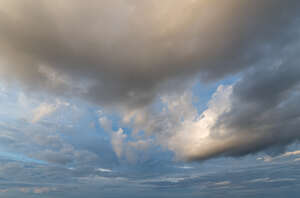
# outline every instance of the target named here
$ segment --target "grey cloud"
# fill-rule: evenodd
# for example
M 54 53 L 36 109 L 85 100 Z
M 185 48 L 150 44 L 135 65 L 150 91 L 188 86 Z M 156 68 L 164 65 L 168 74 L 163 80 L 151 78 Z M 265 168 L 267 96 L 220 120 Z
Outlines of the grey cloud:
M 8 153 L 6 157 L 4 154 L 5 159 L 10 159 L 16 161 L 21 161 L 35 163 L 41 163 L 45 164 L 47 163 L 59 165 L 65 165 L 80 166 L 84 162 L 93 165 L 100 162 L 99 157 L 100 151 L 97 155 L 92 149 L 86 148 L 77 147 L 76 142 L 72 141 L 71 138 L 63 138 L 61 132 L 55 128 L 50 128 L 47 126 L 41 125 L 37 125 L 31 124 L 29 126 L 27 122 L 19 121 L 18 120 L 11 123 L 7 124 L 3 130 L 0 124 L 0 129 L 3 137 L 0 137 L 0 141 L 5 149 Z M 5 129 L 10 129 L 12 125 L 14 130 L 9 130 L 5 133 Z M 81 140 L 85 140 L 82 137 Z
M 48 150 L 40 152 L 37 155 L 36 153 L 36 157 L 40 159 L 45 160 L 51 163 L 54 163 L 66 165 L 73 162 L 73 157 L 71 152 L 63 152 L 61 151 L 59 152 Z
M 64 143 L 62 148 L 58 150 L 54 150 L 46 149 L 39 152 L 33 152 L 33 156 L 38 159 L 44 160 L 51 163 L 64 165 L 68 165 L 72 164 L 75 165 L 79 165 L 83 163 L 83 162 L 92 165 L 99 161 L 98 155 L 92 152 L 85 150 L 77 150 L 70 145 L 66 143 Z
M 142 182 L 145 184 L 149 185 L 155 189 L 161 191 L 166 190 L 168 191 L 178 189 L 184 189 L 201 188 L 203 192 L 214 192 L 213 195 L 215 195 L 215 190 L 222 190 L 223 187 L 230 187 L 231 191 L 235 193 L 239 193 L 243 189 L 252 189 L 256 190 L 256 193 L 263 192 L 266 188 L 270 189 L 278 187 L 288 187 L 299 184 L 299 177 L 300 175 L 296 173 L 300 168 L 295 165 L 289 165 L 284 163 L 279 165 L 271 165 L 255 166 L 239 168 L 230 168 L 225 171 L 220 171 L 206 172 L 200 171 L 202 175 L 199 175 L 199 170 L 196 170 L 193 174 L 189 174 L 171 175 L 175 181 L 169 181 L 165 178 L 152 178 Z M 174 179 L 177 177 L 178 180 Z M 285 176 L 290 175 L 287 177 Z
M 1 59 L 0 74 L 4 78 L 25 83 L 25 87 L 36 90 L 49 92 L 61 95 L 74 95 L 86 98 L 98 104 L 113 105 L 125 105 L 131 107 L 139 107 L 151 102 L 158 92 L 162 91 L 164 83 L 170 80 L 179 79 L 176 88 L 186 80 L 185 76 L 193 76 L 199 72 L 203 79 L 216 79 L 241 70 L 250 66 L 267 54 L 265 45 L 275 48 L 284 45 L 292 40 L 289 29 L 298 13 L 300 3 L 296 0 L 291 0 L 287 3 L 279 0 L 256 0 L 247 2 L 236 0 L 229 0 L 221 6 L 219 1 L 182 1 L 178 0 L 152 1 L 141 1 L 133 0 L 108 2 L 91 0 L 84 3 L 78 0 L 70 2 L 52 1 L 30 1 L 22 2 L 14 0 L 10 1 L 1 1 L 0 18 L 0 51 Z M 173 84 L 167 88 L 175 88 Z
M 235 141 L 239 141 L 231 147 L 214 154 L 238 156 L 254 153 L 267 149 L 276 147 L 283 148 L 287 145 L 296 141 L 300 140 L 300 130 L 299 132 L 300 114 L 299 108 L 300 102 L 300 94 L 299 90 L 300 82 L 300 73 L 299 58 L 293 56 L 289 56 L 276 67 L 272 66 L 259 67 L 245 74 L 242 80 L 234 86 L 231 98 L 231 104 L 232 108 L 227 112 L 220 116 L 214 127 L 212 134 L 216 139 L 225 139 L 229 137 L 238 137 Z M 223 131 L 228 131 L 223 135 L 218 132 Z M 275 149 L 281 151 L 285 149 Z
M 128 107 L 132 110 L 138 107 L 137 114 L 141 115 L 141 119 L 135 122 L 136 128 L 156 137 L 161 145 L 188 159 L 206 159 L 217 156 L 239 156 L 256 152 L 275 146 L 283 146 L 299 139 L 299 85 L 300 77 L 299 60 L 296 53 L 299 49 L 299 0 L 291 0 L 287 3 L 281 0 L 255 0 L 251 1 L 229 0 L 221 6 L 218 0 L 205 1 L 157 0 L 150 1 L 132 0 L 123 1 L 119 0 L 111 2 L 91 0 L 87 2 L 75 1 L 30 1 L 5 0 L 0 3 L 0 77 L 8 81 L 18 82 L 31 90 L 66 96 L 78 96 L 101 105 Z M 243 78 L 233 86 L 232 93 L 226 94 L 230 89 L 220 89 L 220 99 L 199 117 L 189 104 L 180 101 L 184 106 L 173 109 L 172 102 L 168 103 L 170 112 L 157 116 L 150 115 L 151 102 L 158 94 L 167 95 L 169 89 L 178 91 L 195 76 L 200 76 L 202 80 L 212 81 L 242 71 Z M 51 161 L 63 164 L 72 163 L 74 153 L 70 151 L 61 156 L 50 150 L 42 150 L 47 152 L 40 155 Z M 34 140 L 53 147 L 60 147 L 53 143 L 53 137 L 44 142 L 38 139 Z M 212 126 L 207 127 L 207 123 L 211 124 L 209 118 L 216 119 Z M 222 99 L 222 94 L 226 96 L 226 104 Z M 182 117 L 188 122 L 181 123 Z
M 299 167 L 297 163 L 292 164 L 286 163 L 272 165 L 268 164 L 260 166 L 253 166 L 241 168 L 232 167 L 232 161 L 228 164 L 222 164 L 221 169 L 210 171 L 205 170 L 201 165 L 190 173 L 182 172 L 180 173 L 176 170 L 165 175 L 157 174 L 146 175 L 134 174 L 129 172 L 117 173 L 111 173 L 114 175 L 106 175 L 93 172 L 94 169 L 82 167 L 77 173 L 77 169 L 70 170 L 60 166 L 37 165 L 9 163 L 0 161 L 0 184 L 2 188 L 11 190 L 21 188 L 26 188 L 30 189 L 47 187 L 57 189 L 57 192 L 48 196 L 51 197 L 81 197 L 88 194 L 88 197 L 96 197 L 100 194 L 104 197 L 115 197 L 135 195 L 137 197 L 143 193 L 147 194 L 146 197 L 157 197 L 165 192 L 169 193 L 164 197 L 180 197 L 185 196 L 188 191 L 192 197 L 214 197 L 222 194 L 226 197 L 246 197 L 250 195 L 254 197 L 260 197 L 263 195 L 269 195 L 265 197 L 283 197 L 289 191 L 295 197 L 299 192 Z M 227 190 L 214 184 L 230 180 L 230 192 Z M 29 194 L 24 194 L 20 193 L 11 197 L 33 197 Z M 268 178 L 263 184 L 259 182 L 252 182 Z M 216 164 L 207 164 L 209 167 L 217 165 Z M 9 197 L 8 193 L 2 196 Z M 44 195 L 40 195 L 40 197 L 49 197 Z M 159 180 L 167 180 L 164 182 Z
M 284 151 L 285 146 L 300 140 L 299 126 L 300 120 L 300 112 L 299 108 L 300 94 L 300 69 L 299 65 L 300 61 L 297 54 L 299 50 L 299 42 L 295 42 L 285 49 L 276 53 L 244 72 L 240 80 L 231 86 L 220 86 L 208 104 L 208 108 L 199 115 L 192 103 L 192 95 L 188 94 L 178 95 L 166 97 L 162 99 L 165 104 L 163 112 L 157 114 L 153 113 L 148 109 L 135 113 L 138 119 L 134 119 L 133 126 L 134 130 L 143 130 L 148 134 L 154 136 L 157 142 L 175 153 L 178 158 L 189 160 L 205 160 L 215 157 L 226 156 L 237 157 L 264 151 L 274 154 Z

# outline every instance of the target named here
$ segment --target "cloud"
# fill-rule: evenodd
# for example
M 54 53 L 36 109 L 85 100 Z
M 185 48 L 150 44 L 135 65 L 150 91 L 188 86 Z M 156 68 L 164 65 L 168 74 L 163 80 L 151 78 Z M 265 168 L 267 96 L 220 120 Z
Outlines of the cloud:
M 176 168 L 188 170 L 189 169 L 194 169 L 194 167 L 190 166 L 185 166 L 187 165 L 183 166 L 179 166 Z
M 300 155 L 300 150 L 296 150 L 298 151 L 287 152 L 281 155 L 280 157 L 287 157 L 296 155 Z
M 38 1 L 31 0 L 24 3 L 14 0 L 8 1 L 1 1 L 0 18 L 0 51 L 1 59 L 0 74 L 2 79 L 13 81 L 17 80 L 30 90 L 40 91 L 60 95 L 78 96 L 101 105 L 122 106 L 137 108 L 151 103 L 158 94 L 167 90 L 176 90 L 197 73 L 203 79 L 218 79 L 226 75 L 235 73 L 249 67 L 261 59 L 270 52 L 284 46 L 291 41 L 294 35 L 289 31 L 298 13 L 300 3 L 296 0 L 292 0 L 288 3 L 278 0 L 256 0 L 249 2 L 245 2 L 238 0 L 230 0 L 221 6 L 218 0 L 205 1 L 185 0 L 144 1 L 136 0 L 116 1 L 112 2 L 91 0 L 87 3 L 78 0 L 74 1 Z
M 117 0 L 112 2 L 91 0 L 87 3 L 79 0 L 61 2 L 57 0 L 48 1 L 44 0 L 39 1 L 29 0 L 25 3 L 17 0 L 5 0 L 0 2 L 0 78 L 7 82 L 17 82 L 29 91 L 42 92 L 56 96 L 79 97 L 107 108 L 118 109 L 123 116 L 123 124 L 132 125 L 134 136 L 143 131 L 146 139 L 128 143 L 128 134 L 121 128 L 117 131 L 113 131 L 109 120 L 101 117 L 99 121 L 105 130 L 110 130 L 112 146 L 117 156 L 122 157 L 127 151 L 129 146 L 140 150 L 148 147 L 148 140 L 153 138 L 157 144 L 174 152 L 179 159 L 194 160 L 202 160 L 222 156 L 241 156 L 254 153 L 274 147 L 283 147 L 299 139 L 300 72 L 298 52 L 299 48 L 299 0 L 291 0 L 287 3 L 281 0 L 255 0 L 251 1 L 229 0 L 221 7 L 219 0 L 204 1 L 186 0 L 154 0 L 150 1 L 132 0 Z M 202 81 L 214 81 L 239 72 L 241 79 L 230 86 L 220 86 L 210 101 L 206 110 L 199 114 L 193 104 L 193 94 L 183 89 L 199 76 Z M 50 149 L 40 153 L 39 157 L 56 163 L 67 164 L 72 162 L 74 152 Z M 36 108 L 31 122 L 36 122 L 56 111 L 59 105 L 45 103 Z M 165 108 L 160 112 L 156 112 L 153 106 L 158 97 Z
M 297 181 L 297 179 L 293 178 L 280 178 L 276 179 L 266 178 L 259 178 L 257 179 L 251 180 L 248 182 L 253 183 L 261 183 L 259 182 L 268 183 L 283 182 L 288 182 Z
M 292 55 L 285 60 L 282 60 L 278 66 L 274 67 L 274 65 L 256 68 L 255 70 L 245 74 L 245 75 L 239 82 L 234 85 L 232 93 L 230 97 L 230 108 L 226 111 L 219 115 L 211 130 L 211 136 L 216 140 L 221 140 L 220 145 L 226 146 L 215 154 L 234 156 L 239 156 L 257 152 L 272 147 L 283 147 L 288 144 L 300 139 L 300 135 L 298 130 L 299 124 L 300 113 L 297 107 L 300 101 L 299 88 L 300 79 L 299 60 Z M 202 158 L 200 156 L 195 158 Z
M 47 193 L 58 190 L 56 188 L 42 187 L 40 188 L 34 188 L 33 191 L 35 194 L 42 194 Z
M 58 190 L 54 187 L 37 187 L 33 188 L 19 188 L 19 191 L 23 193 L 28 193 L 39 194 L 43 194 L 57 191 Z
M 73 147 L 70 145 L 65 143 L 61 149 L 59 150 L 51 150 L 49 149 L 43 150 L 39 152 L 34 152 L 32 155 L 39 159 L 45 160 L 46 161 L 50 163 L 57 164 L 65 165 L 72 164 L 74 165 L 81 164 L 83 160 L 86 163 L 92 163 L 97 161 L 98 160 L 98 156 L 92 152 L 85 150 L 77 150 Z
M 259 179 L 254 179 L 249 181 L 249 183 L 256 183 L 265 182 L 269 182 L 270 180 L 270 178 L 257 178 Z
M 123 149 L 124 144 L 125 143 L 123 143 L 127 136 L 128 135 L 124 134 L 122 129 L 120 128 L 118 131 L 114 132 L 112 132 L 111 142 L 114 150 L 116 154 L 119 158 L 122 156 L 124 148 Z
M 226 155 L 239 156 L 260 151 L 264 149 L 277 146 L 281 147 L 300 139 L 299 130 L 298 132 L 300 113 L 298 109 L 300 95 L 299 94 L 300 73 L 299 66 L 299 60 L 292 54 L 281 60 L 279 65 L 268 65 L 263 68 L 259 67 L 254 70 L 246 73 L 242 80 L 237 83 L 234 87 L 231 99 L 231 107 L 229 111 L 220 115 L 213 129 L 216 138 L 223 139 L 227 139 L 227 137 L 241 137 L 237 139 L 239 146 L 226 151 Z M 223 136 L 222 131 L 226 131 Z
M 193 95 L 189 92 L 187 92 L 181 96 L 175 95 L 166 96 L 161 99 L 164 107 L 162 112 L 152 112 L 151 109 L 145 109 L 134 114 L 131 118 L 133 123 L 131 126 L 134 131 L 144 131 L 147 136 L 154 137 L 155 141 L 162 146 L 172 151 L 174 151 L 179 159 L 190 159 L 196 156 L 203 158 L 203 159 L 208 158 L 232 146 L 232 145 L 238 137 L 234 137 L 222 140 L 212 137 L 212 131 L 211 129 L 217 121 L 219 116 L 230 110 L 231 106 L 230 99 L 232 92 L 232 86 L 220 86 L 209 103 L 208 109 L 199 115 L 195 107 L 192 102 L 193 100 Z
M 101 168 L 97 168 L 96 171 L 105 172 L 114 172 L 112 170 L 108 169 Z
M 65 150 L 59 151 L 45 150 L 46 151 L 42 151 L 36 154 L 35 154 L 37 158 L 47 161 L 51 163 L 66 165 L 69 163 L 73 162 L 73 155 L 72 151 L 63 151 Z
M 145 109 L 132 117 L 134 130 L 139 131 L 145 131 L 149 136 L 154 136 L 157 142 L 164 147 L 174 152 L 179 159 L 194 160 L 203 160 L 215 157 L 224 156 L 236 157 L 259 152 L 267 149 L 271 149 L 276 147 L 282 148 L 300 139 L 299 129 L 300 113 L 299 108 L 300 94 L 299 90 L 300 84 L 300 70 L 298 58 L 295 58 L 297 46 L 290 46 L 294 53 L 288 53 L 285 58 L 274 58 L 271 64 L 263 66 L 258 65 L 244 74 L 239 81 L 230 86 L 220 86 L 217 90 L 208 104 L 208 108 L 199 115 L 196 108 L 192 103 L 193 95 L 188 93 L 181 95 L 163 97 L 162 101 L 164 105 L 163 111 L 159 113 L 152 113 L 149 109 Z M 287 153 L 278 157 L 286 157 L 296 153 Z
M 100 115 L 100 118 L 98 119 L 99 123 L 104 130 L 109 133 L 109 134 L 111 138 L 111 143 L 114 151 L 118 158 L 121 158 L 124 152 L 124 149 L 126 142 L 123 142 L 126 140 L 127 136 L 124 132 L 122 128 L 120 128 L 116 131 L 113 130 L 112 126 L 112 122 L 106 117 L 102 115 L 102 112 Z
M 52 114 L 55 110 L 56 112 L 57 107 L 58 106 L 56 106 L 49 104 L 44 103 L 42 104 L 33 111 L 33 115 L 32 122 L 35 123 L 37 122 L 46 116 Z
M 229 181 L 224 181 L 222 182 L 218 182 L 214 184 L 217 186 L 226 186 L 231 184 L 231 182 Z
M 143 151 L 144 150 L 148 149 L 151 145 L 152 141 L 150 140 L 136 140 L 138 141 L 134 141 L 128 142 L 128 145 L 133 148 L 137 150 Z
M 266 162 L 272 162 L 272 161 L 280 159 L 289 157 L 293 156 L 297 156 L 300 155 L 300 150 L 295 150 L 297 151 L 287 152 L 282 154 L 275 157 L 267 156 L 269 155 L 262 157 L 264 158 L 258 158 L 258 160 L 264 160 Z M 294 159 L 294 161 L 297 161 L 297 159 Z
M 100 118 L 98 119 L 99 123 L 104 130 L 110 135 L 111 141 L 112 146 L 115 153 L 119 159 L 123 158 L 123 157 L 127 159 L 129 161 L 134 163 L 136 160 L 138 152 L 144 152 L 151 147 L 151 143 L 153 143 L 154 142 L 150 139 L 140 139 L 145 137 L 139 137 L 141 138 L 136 137 L 132 140 L 129 140 L 127 135 L 122 128 L 120 128 L 116 131 L 113 130 L 112 125 L 112 121 L 108 119 L 110 118 L 104 116 L 103 113 L 99 114 Z M 135 115 L 136 111 L 130 112 L 130 115 L 123 117 L 123 121 L 124 123 L 129 122 L 132 118 L 132 116 L 136 118 Z M 137 133 L 139 132 L 138 130 Z
M 56 111 L 59 108 L 63 105 L 65 106 L 69 106 L 69 103 L 63 102 L 59 101 L 61 100 L 56 100 L 56 103 L 54 104 L 43 103 L 41 104 L 33 110 L 33 114 L 31 122 L 34 123 L 38 122 L 39 121 L 45 117 L 50 115 Z

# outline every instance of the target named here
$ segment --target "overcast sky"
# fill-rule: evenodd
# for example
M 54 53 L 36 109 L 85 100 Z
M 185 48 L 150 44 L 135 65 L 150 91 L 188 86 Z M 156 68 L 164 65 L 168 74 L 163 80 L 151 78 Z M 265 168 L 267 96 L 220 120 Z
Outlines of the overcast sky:
M 86 0 L 50 0 L 0 0 L 0 196 L 11 198 L 40 198 L 153 197 L 229 197 L 276 197 L 296 197 L 300 192 L 300 148 L 298 144 L 300 139 L 300 59 L 298 53 L 300 49 L 300 0 L 254 0 L 250 1 L 232 0 L 223 1 L 217 0 Z

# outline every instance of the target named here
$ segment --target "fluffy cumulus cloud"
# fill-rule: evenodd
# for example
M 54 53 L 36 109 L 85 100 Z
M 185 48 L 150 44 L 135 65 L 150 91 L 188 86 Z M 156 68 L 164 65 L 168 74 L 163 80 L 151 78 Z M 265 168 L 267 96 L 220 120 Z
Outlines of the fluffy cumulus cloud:
M 118 156 L 123 155 L 124 145 L 128 145 L 132 148 L 145 149 L 153 139 L 158 144 L 176 153 L 178 158 L 199 160 L 219 156 L 238 156 L 256 152 L 275 146 L 283 146 L 299 139 L 299 94 L 300 72 L 299 59 L 296 52 L 299 51 L 299 15 L 300 1 L 291 0 L 287 3 L 281 0 L 255 0 L 251 1 L 229 0 L 221 5 L 219 0 L 151 0 L 119 0 L 107 2 L 102 0 L 74 1 L 44 0 L 38 1 L 30 0 L 22 2 L 15 0 L 2 0 L 0 6 L 0 77 L 7 82 L 17 83 L 26 89 L 35 92 L 42 92 L 57 96 L 80 97 L 103 107 L 118 109 L 123 117 L 123 123 L 132 127 L 132 134 L 138 141 L 127 140 L 128 136 L 122 129 L 110 132 L 114 149 Z M 192 101 L 193 95 L 184 89 L 197 77 L 203 82 L 212 82 L 238 72 L 241 78 L 231 86 L 220 86 L 210 101 L 206 110 L 199 114 Z M 43 104 L 35 110 L 32 122 L 36 122 L 58 110 L 61 103 L 51 105 Z M 160 97 L 163 110 L 157 113 L 153 105 Z M 102 117 L 99 122 L 110 131 L 111 122 Z M 45 155 L 52 159 L 57 153 L 48 151 Z M 58 159 L 66 164 L 68 160 Z M 144 132 L 143 139 L 138 134 Z

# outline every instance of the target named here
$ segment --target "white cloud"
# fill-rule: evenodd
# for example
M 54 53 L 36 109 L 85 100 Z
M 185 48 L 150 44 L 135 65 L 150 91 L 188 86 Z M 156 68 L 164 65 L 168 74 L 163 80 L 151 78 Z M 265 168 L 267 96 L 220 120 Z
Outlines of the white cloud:
M 223 182 L 218 182 L 214 184 L 217 186 L 226 186 L 231 184 L 231 182 L 229 181 L 221 181 Z
M 112 170 L 108 169 L 101 168 L 97 168 L 96 171 L 103 172 L 114 172 Z
M 249 183 L 261 183 L 259 182 L 268 183 L 283 182 L 296 181 L 296 179 L 294 178 L 278 178 L 272 179 L 268 177 L 264 178 L 260 178 L 254 179 L 249 181 Z
M 229 111 L 230 107 L 230 96 L 232 92 L 232 86 L 220 86 L 209 103 L 208 109 L 199 115 L 196 108 L 192 104 L 193 97 L 191 93 L 187 92 L 179 96 L 175 95 L 164 96 L 160 99 L 164 105 L 164 109 L 159 113 L 154 113 L 149 109 L 146 108 L 135 112 L 124 113 L 126 124 L 130 119 L 134 131 L 144 131 L 149 136 L 154 136 L 155 141 L 159 144 L 175 152 L 178 158 L 187 159 L 195 157 L 204 158 L 232 146 L 232 144 L 239 144 L 234 137 L 219 139 L 213 137 L 213 132 L 212 128 L 220 115 L 225 112 Z M 223 131 L 220 135 L 226 137 L 228 131 Z
M 254 183 L 263 182 L 267 182 L 271 179 L 267 177 L 268 178 L 261 178 L 250 180 L 249 183 Z
M 57 99 L 55 104 L 42 103 L 32 111 L 32 117 L 31 121 L 32 123 L 36 123 L 45 117 L 50 115 L 56 111 L 62 106 L 69 106 L 70 104 L 66 102 L 61 101 Z
M 43 103 L 35 109 L 34 108 L 33 113 L 32 122 L 35 123 L 39 121 L 43 118 L 46 117 L 46 116 L 51 114 L 56 111 L 58 107 L 55 105 L 44 103 Z
M 151 140 L 136 140 L 138 141 L 134 141 L 128 142 L 128 145 L 133 148 L 137 150 L 141 150 L 140 151 L 148 149 L 148 148 L 152 145 L 150 144 L 154 142 Z
M 195 167 L 189 166 L 185 166 L 187 165 L 183 166 L 179 166 L 176 168 L 185 169 L 193 169 Z
M 291 156 L 300 155 L 300 150 L 295 150 L 297 151 L 287 152 L 279 156 L 279 158 L 290 157 Z
M 111 141 L 113 148 L 116 154 L 119 158 L 121 158 L 123 153 L 124 147 L 124 140 L 126 139 L 127 135 L 125 134 L 124 133 L 123 129 L 120 128 L 118 131 L 114 132 L 112 132 Z
M 154 183 L 159 182 L 163 182 L 178 183 L 183 181 L 187 178 L 181 177 L 171 177 L 166 176 L 162 177 L 148 179 L 144 179 L 139 182 L 156 182 Z
M 272 156 L 267 155 L 263 157 L 257 158 L 257 160 L 262 160 L 266 162 L 272 162 L 272 161 L 280 159 L 289 157 L 296 156 L 300 155 L 300 150 L 295 150 L 297 151 L 287 152 L 285 153 L 275 157 L 270 157 Z M 295 162 L 295 159 L 294 160 Z

